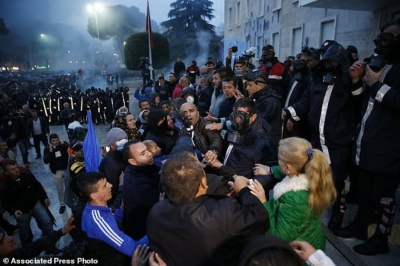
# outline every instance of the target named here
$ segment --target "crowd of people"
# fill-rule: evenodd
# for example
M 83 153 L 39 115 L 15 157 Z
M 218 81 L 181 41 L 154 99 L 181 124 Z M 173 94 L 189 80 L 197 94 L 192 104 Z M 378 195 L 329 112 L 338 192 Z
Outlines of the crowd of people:
M 2 121 L 0 149 L 2 175 L 0 190 L 1 207 L 16 218 L 23 247 L 34 245 L 29 222 L 34 216 L 47 241 L 42 249 L 49 255 L 61 252 L 53 246 L 62 234 L 52 230 L 52 215 L 48 208 L 50 203 L 45 190 L 29 170 L 29 162 L 23 159 L 25 167 L 17 165 L 13 151 L 18 143 L 23 158 L 32 135 L 38 158 L 41 158 L 40 142 L 44 143 L 43 161 L 50 166 L 57 189 L 61 213 L 70 208 L 74 218 L 64 228 L 62 233 L 70 232 L 75 244 L 82 248 L 85 257 L 94 258 L 104 265 L 271 265 L 275 262 L 287 265 L 300 265 L 306 262 L 313 265 L 335 265 L 324 253 L 325 239 L 321 219 L 324 212 L 332 209 L 328 227 L 335 235 L 345 238 L 356 238 L 366 241 L 353 247 L 355 252 L 365 255 L 385 254 L 389 252 L 388 236 L 391 230 L 395 213 L 395 193 L 400 183 L 400 148 L 396 141 L 399 134 L 400 79 L 397 74 L 400 67 L 400 19 L 395 19 L 382 26 L 375 42 L 375 54 L 363 61 L 359 60 L 355 46 L 344 47 L 333 40 L 325 40 L 319 48 L 306 47 L 297 55 L 283 63 L 278 60 L 271 45 L 263 46 L 259 67 L 252 64 L 252 53 L 237 57 L 234 47 L 229 48 L 225 65 L 210 58 L 199 68 L 194 60 L 188 69 L 179 57 L 167 79 L 160 73 L 155 81 L 143 80 L 144 85 L 138 85 L 134 94 L 140 109 L 137 121 L 129 109 L 128 98 L 112 109 L 108 117 L 111 127 L 107 135 L 107 148 L 102 150 L 102 159 L 97 171 L 86 171 L 83 147 L 86 131 L 82 129 L 80 111 L 71 107 L 77 102 L 65 102 L 59 116 L 69 133 L 69 143 L 60 140 L 59 136 L 49 131 L 49 115 L 25 105 L 17 113 L 28 122 L 15 124 L 12 119 Z M 346 200 L 359 205 L 353 222 L 343 228 L 342 222 L 346 207 Z M 0 256 L 33 256 L 13 247 L 7 248 Z M 0 224 L 10 236 L 17 228 L 3 219 Z M 375 233 L 368 238 L 367 230 L 370 223 L 377 223 Z M 96 113 L 97 107 L 90 110 L 95 123 L 103 120 Z M 345 179 L 350 179 L 350 191 L 345 195 Z M 9 128 L 16 129 L 26 127 L 25 136 Z M 116 95 L 110 95 L 111 101 L 116 100 Z M 7 244 L 1 239 L 0 247 Z M 30 201 L 21 200 L 22 195 Z

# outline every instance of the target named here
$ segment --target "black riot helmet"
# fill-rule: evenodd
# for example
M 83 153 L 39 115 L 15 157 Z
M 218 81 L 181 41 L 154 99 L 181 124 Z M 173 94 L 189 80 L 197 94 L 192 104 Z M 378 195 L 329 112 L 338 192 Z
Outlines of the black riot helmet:
M 344 51 L 344 49 L 341 45 L 337 44 L 335 44 L 328 47 L 328 48 L 325 52 L 322 57 L 322 60 L 330 60 L 337 61 L 339 62 Z

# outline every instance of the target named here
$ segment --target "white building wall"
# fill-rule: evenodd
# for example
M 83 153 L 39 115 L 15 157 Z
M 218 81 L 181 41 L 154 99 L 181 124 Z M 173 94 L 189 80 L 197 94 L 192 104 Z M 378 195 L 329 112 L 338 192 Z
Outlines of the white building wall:
M 380 25 L 400 13 L 400 5 L 376 12 L 330 9 L 303 7 L 298 7 L 298 1 L 294 0 L 225 0 L 225 22 L 231 19 L 231 27 L 228 27 L 228 23 L 225 23 L 224 35 L 224 57 L 228 48 L 234 46 L 238 46 L 239 53 L 251 47 L 257 47 L 256 59 L 260 56 L 260 52 L 263 46 L 268 44 L 279 43 L 279 47 L 275 47 L 276 54 L 281 61 L 284 61 L 287 56 L 300 53 L 300 49 L 294 54 L 292 53 L 298 49 L 292 49 L 293 41 L 293 29 L 301 28 L 302 46 L 320 47 L 323 41 L 321 31 L 323 22 L 333 20 L 334 39 L 345 47 L 350 44 L 357 47 L 361 58 L 369 56 L 372 52 L 374 47 L 373 40 L 376 36 Z M 236 22 L 237 14 L 241 14 L 240 23 Z M 231 7 L 232 16 L 229 17 L 228 12 Z M 273 36 L 280 36 L 278 41 Z M 238 13 L 237 6 L 242 10 Z

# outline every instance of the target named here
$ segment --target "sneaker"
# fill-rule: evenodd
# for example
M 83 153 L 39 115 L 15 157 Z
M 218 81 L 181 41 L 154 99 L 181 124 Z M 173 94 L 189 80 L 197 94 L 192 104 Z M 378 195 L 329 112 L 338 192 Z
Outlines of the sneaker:
M 60 206 L 59 211 L 60 214 L 64 213 L 66 209 L 66 206 Z

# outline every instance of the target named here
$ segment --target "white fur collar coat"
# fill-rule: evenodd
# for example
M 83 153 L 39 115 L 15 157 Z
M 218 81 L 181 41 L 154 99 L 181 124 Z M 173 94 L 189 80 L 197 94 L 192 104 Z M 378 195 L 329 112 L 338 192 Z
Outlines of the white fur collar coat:
M 279 199 L 282 195 L 290 191 L 308 190 L 309 186 L 309 182 L 305 174 L 299 174 L 301 175 L 291 177 L 287 176 L 280 182 L 276 184 L 273 190 L 273 197 L 275 200 Z

